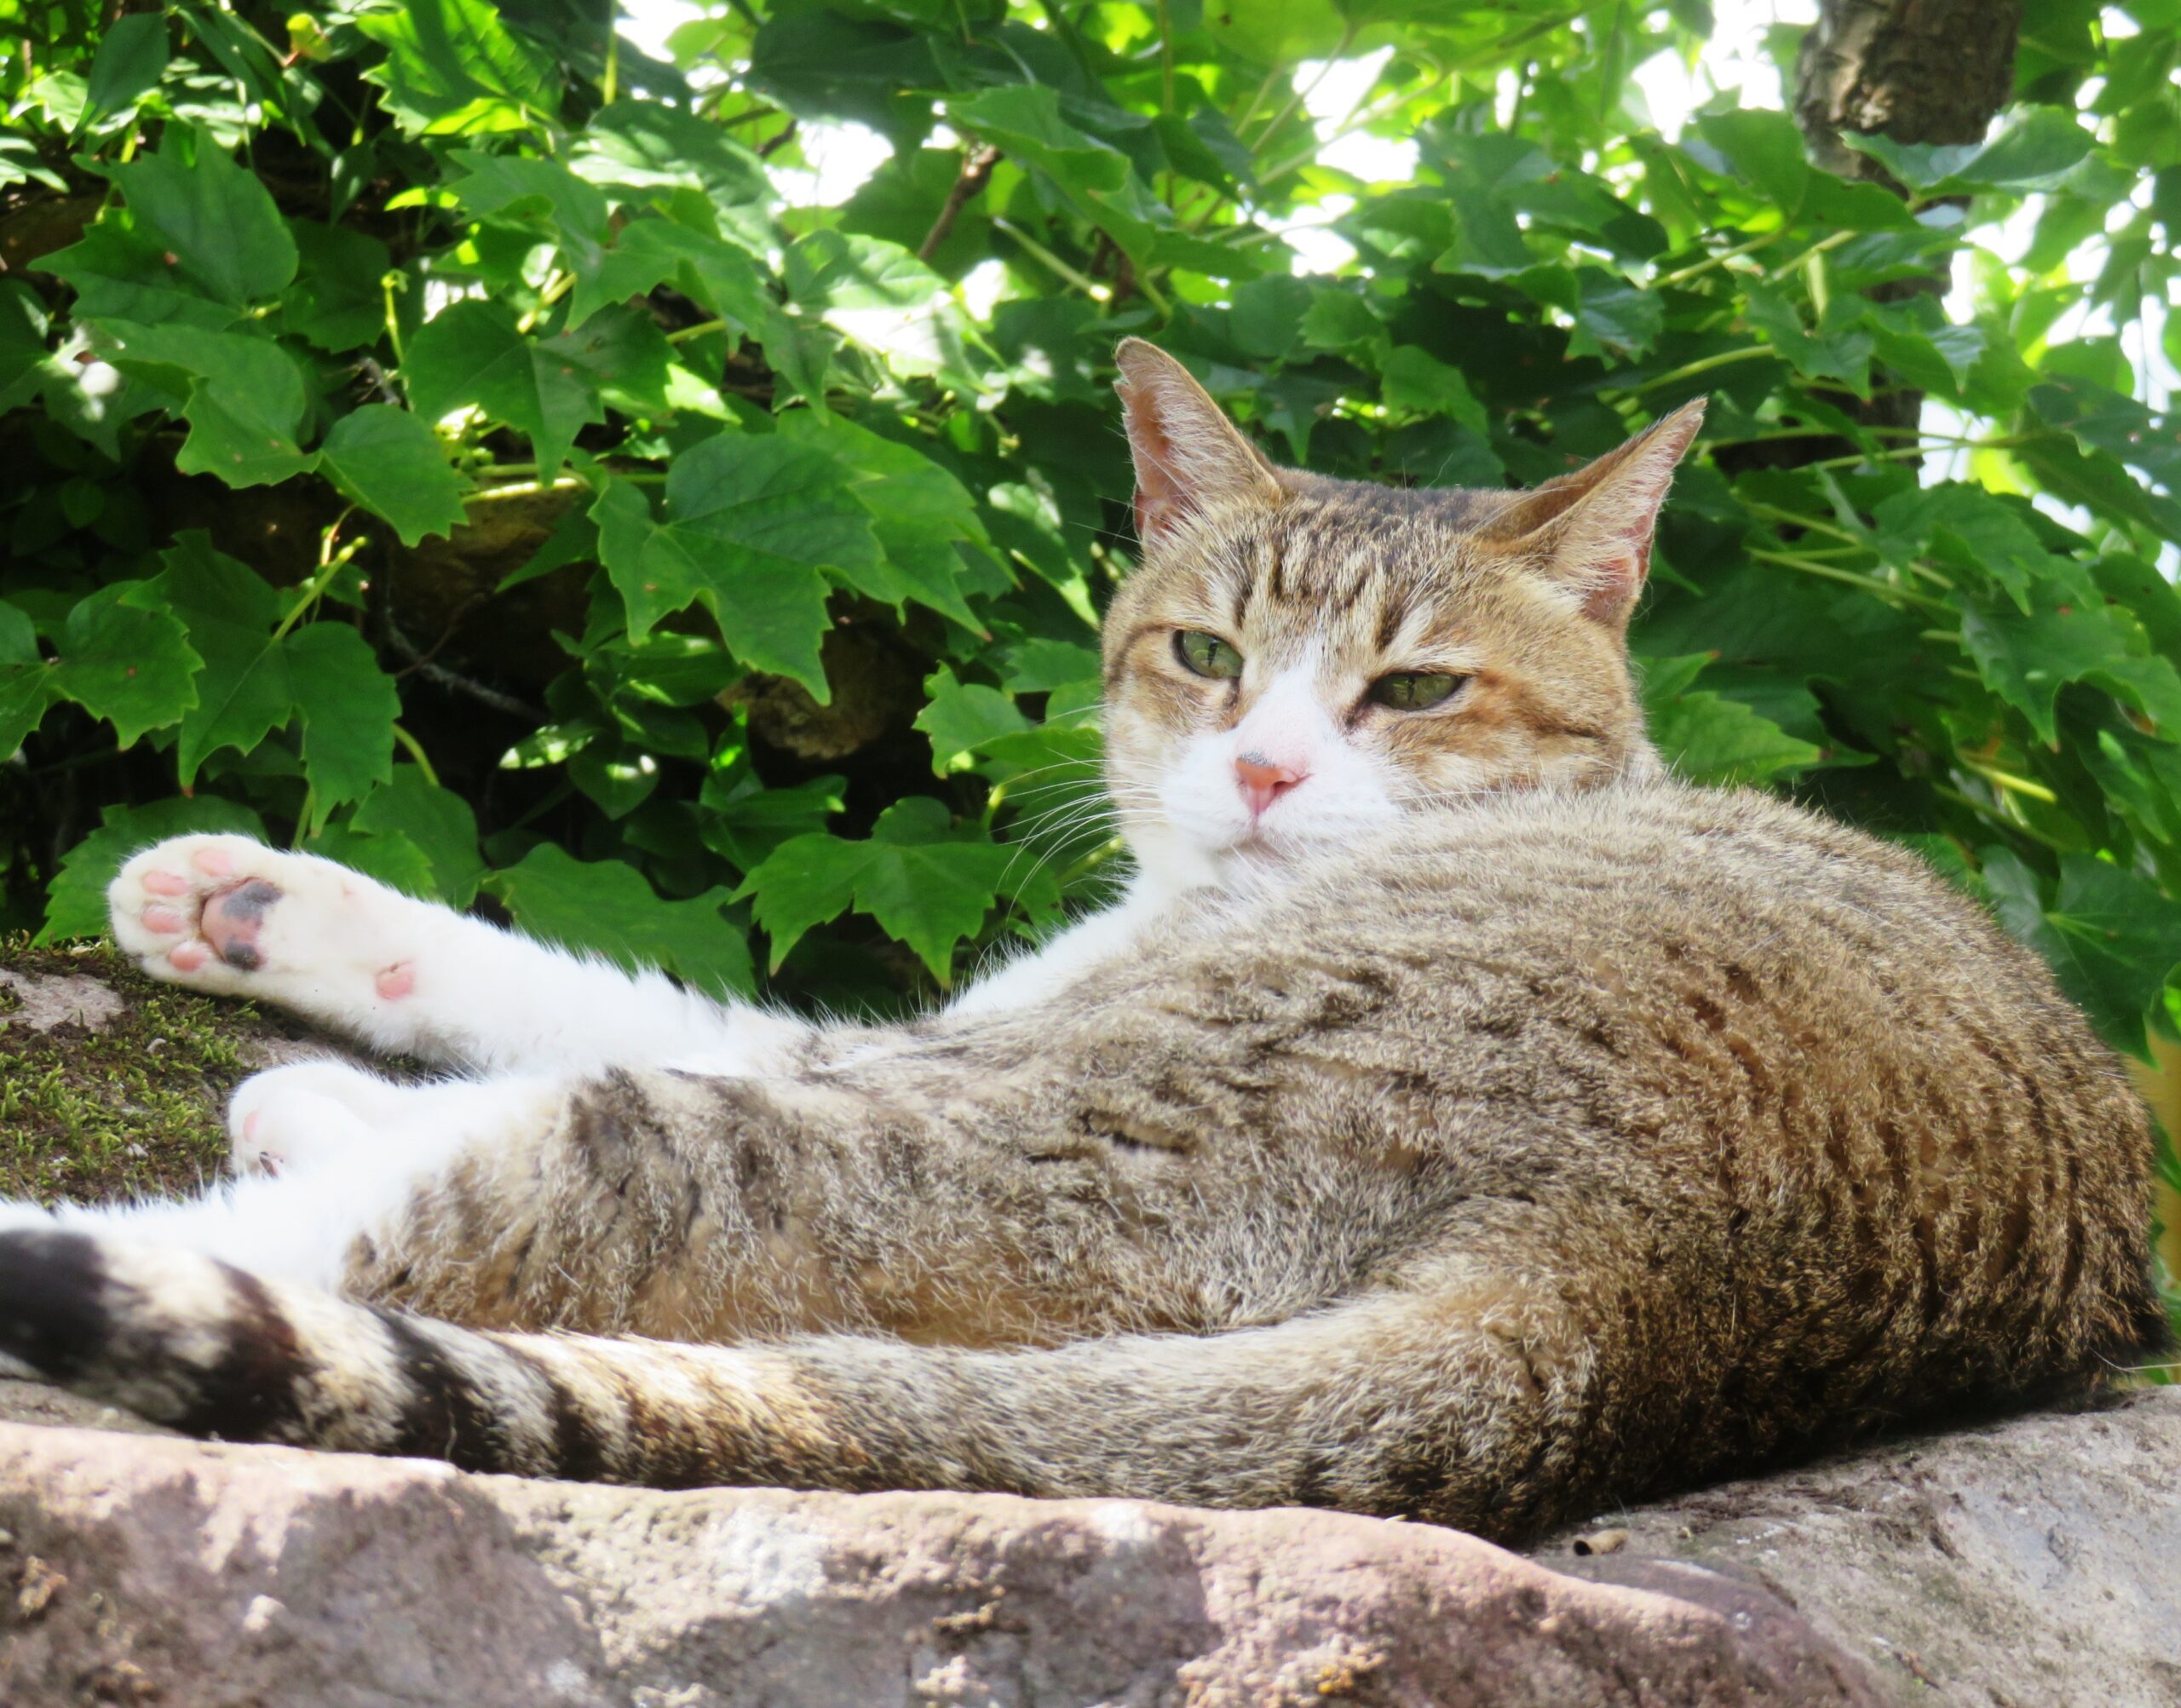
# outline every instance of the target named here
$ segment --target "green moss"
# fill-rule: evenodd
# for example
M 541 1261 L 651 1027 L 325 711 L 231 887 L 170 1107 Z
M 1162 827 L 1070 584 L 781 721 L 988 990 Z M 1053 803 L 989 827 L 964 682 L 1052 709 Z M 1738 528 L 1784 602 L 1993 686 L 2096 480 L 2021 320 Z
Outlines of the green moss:
M 188 994 L 146 980 L 107 946 L 35 950 L 18 938 L 0 940 L 0 966 L 21 975 L 86 975 L 110 986 L 123 1000 L 123 1011 L 96 1028 L 66 1022 L 43 1032 L 6 1020 L 22 1007 L 16 992 L 0 983 L 0 1197 L 89 1201 L 193 1190 L 222 1172 L 227 1147 L 220 1113 L 233 1085 L 263 1062 L 250 1044 L 273 1030 L 250 1005 Z

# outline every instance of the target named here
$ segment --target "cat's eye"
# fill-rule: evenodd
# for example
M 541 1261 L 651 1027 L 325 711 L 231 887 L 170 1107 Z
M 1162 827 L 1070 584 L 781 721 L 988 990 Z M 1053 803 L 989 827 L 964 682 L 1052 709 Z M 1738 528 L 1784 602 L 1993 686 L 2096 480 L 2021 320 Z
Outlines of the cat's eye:
M 1368 690 L 1367 698 L 1374 703 L 1398 710 L 1419 710 L 1442 704 L 1469 679 L 1465 676 L 1446 673 L 1393 672 L 1377 680 Z
M 1175 653 L 1186 668 L 1198 676 L 1217 679 L 1234 679 L 1241 674 L 1244 661 L 1236 648 L 1224 640 L 1205 631 L 1181 630 L 1175 635 Z

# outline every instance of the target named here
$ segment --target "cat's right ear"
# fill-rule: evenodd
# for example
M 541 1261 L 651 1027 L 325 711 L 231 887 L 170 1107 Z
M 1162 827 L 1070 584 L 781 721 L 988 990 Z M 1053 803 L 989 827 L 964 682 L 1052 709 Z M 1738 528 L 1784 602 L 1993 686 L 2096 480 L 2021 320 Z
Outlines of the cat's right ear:
M 1273 469 L 1179 362 L 1146 342 L 1129 337 L 1119 345 L 1116 357 L 1121 377 L 1115 387 L 1121 399 L 1136 474 L 1134 511 L 1138 538 L 1147 544 L 1193 517 L 1226 503 L 1277 504 L 1284 495 Z

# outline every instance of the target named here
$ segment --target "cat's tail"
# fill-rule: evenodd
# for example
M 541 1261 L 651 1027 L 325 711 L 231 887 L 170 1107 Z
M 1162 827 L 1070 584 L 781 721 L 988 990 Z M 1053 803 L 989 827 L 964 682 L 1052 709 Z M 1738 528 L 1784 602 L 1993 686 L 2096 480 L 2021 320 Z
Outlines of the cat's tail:
M 1580 1436 L 1589 1363 L 1557 1323 L 1511 1297 L 1385 1296 L 1279 1324 L 1206 1336 L 1131 1335 L 1010 1351 L 923 1346 L 873 1337 L 820 1336 L 742 1348 L 470 1331 L 252 1276 L 199 1254 L 93 1234 L 35 1230 L 0 1233 L 0 1351 L 52 1380 L 197 1435 L 447 1459 L 465 1469 L 672 1487 L 733 1483 L 851 1489 L 946 1487 L 1060 1496 L 1126 1496 L 1215 1505 L 1312 1504 L 1428 1517 L 1502 1534 L 1545 1521 L 1546 1500 L 1589 1480 L 1566 1460 Z

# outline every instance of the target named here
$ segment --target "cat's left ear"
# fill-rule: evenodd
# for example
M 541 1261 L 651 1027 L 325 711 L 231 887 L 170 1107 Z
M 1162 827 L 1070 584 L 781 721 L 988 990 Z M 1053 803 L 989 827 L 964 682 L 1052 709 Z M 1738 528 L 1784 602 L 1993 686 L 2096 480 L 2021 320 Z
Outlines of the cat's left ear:
M 1648 574 L 1655 523 L 1676 469 L 1701 426 L 1706 401 L 1700 398 L 1681 406 L 1621 446 L 1580 469 L 1539 486 L 1494 517 L 1486 532 L 1490 538 L 1527 549 L 1544 561 L 1547 576 L 1581 598 L 1585 614 L 1618 628 L 1627 622 Z

